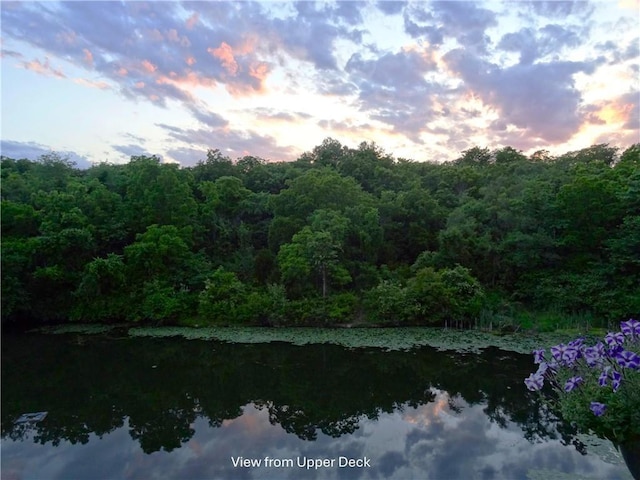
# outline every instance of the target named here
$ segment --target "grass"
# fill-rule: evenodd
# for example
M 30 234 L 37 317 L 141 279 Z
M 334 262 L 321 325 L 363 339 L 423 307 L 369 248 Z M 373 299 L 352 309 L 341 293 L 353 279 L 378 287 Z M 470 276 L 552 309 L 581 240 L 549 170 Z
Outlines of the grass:
M 481 312 L 475 324 L 476 328 L 489 331 L 498 330 L 517 332 L 548 333 L 553 332 L 579 334 L 597 334 L 603 332 L 607 326 L 605 321 L 588 312 L 568 313 L 552 308 L 542 311 L 533 311 L 510 305 L 492 311 L 486 310 Z

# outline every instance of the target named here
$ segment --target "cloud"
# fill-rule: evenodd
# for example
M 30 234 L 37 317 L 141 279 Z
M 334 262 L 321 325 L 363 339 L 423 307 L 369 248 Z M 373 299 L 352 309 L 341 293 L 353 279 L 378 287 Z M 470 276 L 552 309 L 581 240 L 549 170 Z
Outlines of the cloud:
M 640 38 L 636 37 L 631 39 L 625 47 L 617 43 L 610 40 L 595 45 L 595 49 L 603 54 L 607 55 L 610 64 L 616 64 L 628 61 L 633 61 L 633 65 L 637 67 L 637 60 L 640 56 Z
M 566 49 L 579 46 L 585 39 L 588 32 L 580 32 L 576 27 L 565 27 L 553 24 L 549 24 L 536 31 L 532 28 L 523 28 L 517 32 L 505 34 L 498 43 L 497 48 L 507 51 L 519 52 L 520 56 L 520 63 L 525 64 L 531 64 L 543 57 L 549 55 L 558 58 Z
M 360 11 L 364 5 L 357 2 L 316 3 L 303 1 L 294 4 L 296 15 L 283 18 L 276 18 L 271 22 L 269 35 L 275 45 L 279 45 L 287 54 L 296 59 L 309 62 L 318 70 L 335 71 L 339 69 L 335 48 L 335 43 L 339 40 L 348 40 L 358 43 L 362 42 L 363 30 L 352 26 L 362 23 L 362 17 Z
M 278 120 L 288 122 L 292 122 L 314 118 L 311 115 L 305 112 L 296 111 L 294 112 L 286 111 L 282 111 L 271 108 L 266 108 L 260 107 L 253 110 L 252 113 L 258 118 L 269 120 Z
M 181 165 L 186 167 L 195 165 L 199 162 L 205 160 L 207 156 L 207 150 L 203 148 L 201 149 L 185 147 L 180 147 L 167 150 L 167 156 L 176 161 Z
M 640 110 L 639 106 L 640 100 L 640 91 L 635 90 L 622 95 L 610 100 L 593 105 L 591 119 L 593 123 L 620 125 L 623 130 L 636 130 L 640 129 Z
M 236 75 L 238 71 L 238 65 L 234 57 L 233 53 L 233 49 L 225 42 L 221 42 L 220 46 L 216 49 L 209 47 L 207 50 L 212 56 L 220 60 L 222 65 L 227 71 L 231 75 Z
M 96 88 L 102 90 L 106 90 L 112 88 L 109 84 L 103 81 L 99 81 L 91 80 L 83 78 L 75 78 L 73 81 L 78 84 L 92 88 Z
M 126 145 L 113 145 L 112 148 L 117 151 L 129 157 L 133 156 L 150 155 L 146 150 L 138 145 L 132 144 Z
M 566 141 L 586 124 L 620 112 L 632 112 L 622 125 L 637 132 L 637 103 L 634 99 L 605 109 L 588 88 L 603 83 L 594 69 L 603 62 L 622 64 L 615 76 L 637 78 L 639 49 L 633 14 L 623 10 L 619 19 L 598 19 L 593 12 L 602 7 L 588 2 L 517 2 L 513 8 L 489 2 L 238 2 L 129 2 L 3 2 L 2 17 L 3 56 L 19 66 L 46 76 L 101 89 L 109 89 L 128 100 L 148 102 L 163 108 L 180 107 L 201 125 L 191 129 L 165 130 L 176 135 L 172 148 L 209 148 L 211 142 L 230 142 L 240 153 L 254 145 L 276 159 L 292 158 L 295 151 L 257 130 L 263 121 L 302 122 L 339 130 L 351 123 L 364 124 L 416 151 L 425 152 L 425 140 L 432 135 L 439 153 L 469 142 L 490 141 L 537 146 Z M 345 106 L 334 118 L 310 118 L 288 105 L 276 108 L 264 99 L 270 94 L 327 96 Z M 230 126 L 231 109 L 240 109 L 249 104 L 259 126 Z M 385 24 L 385 39 L 378 36 L 373 16 Z M 38 60 L 24 55 L 25 47 L 42 52 Z M 68 64 L 88 73 L 71 75 Z M 111 141 L 126 148 L 128 139 Z M 226 98 L 219 105 L 213 98 L 221 94 Z M 622 86 L 633 80 L 616 79 Z
M 436 63 L 427 51 L 404 50 L 396 53 L 388 53 L 376 59 L 365 59 L 359 54 L 353 54 L 345 68 L 353 83 L 357 85 L 359 90 L 358 101 L 361 110 L 368 112 L 372 118 L 393 126 L 395 130 L 410 137 L 415 141 L 419 141 L 418 134 L 433 115 L 433 106 L 431 97 L 440 87 L 425 80 L 424 74 L 436 69 Z
M 145 139 L 129 132 L 126 132 L 122 133 L 123 138 L 124 137 L 132 140 L 140 144 L 141 144 L 145 143 Z
M 147 73 L 152 74 L 157 70 L 157 66 L 153 64 L 149 61 L 144 59 L 141 63 L 142 69 Z
M 89 49 L 85 48 L 83 50 L 84 55 L 84 59 L 85 63 L 89 66 L 93 66 L 93 55 Z
M 317 92 L 322 95 L 328 95 L 342 97 L 348 97 L 357 93 L 358 89 L 357 85 L 353 82 L 346 78 L 342 72 L 324 72 L 315 74 L 313 80 L 314 86 Z
M 6 49 L 2 49 L 1 51 L 0 49 L 0 58 L 9 57 L 19 58 L 23 58 L 23 55 L 19 52 L 11 50 Z
M 394 1 L 380 1 L 376 2 L 376 7 L 384 13 L 388 15 L 396 14 L 401 13 L 406 6 L 408 2 L 401 1 L 397 1 L 393 0 Z
M 575 87 L 573 75 L 579 72 L 593 73 L 598 62 L 575 62 L 563 61 L 529 64 L 520 64 L 502 69 L 498 66 L 466 52 L 460 48 L 449 52 L 444 57 L 445 62 L 452 71 L 462 79 L 469 90 L 480 97 L 485 104 L 495 109 L 502 120 L 526 130 L 527 134 L 546 142 L 556 143 L 568 140 L 580 127 L 583 121 L 581 106 L 581 93 Z
M 478 2 L 452 1 L 437 1 L 428 4 L 420 3 L 413 3 L 404 12 L 405 31 L 414 38 L 426 36 L 430 43 L 436 45 L 442 44 L 446 38 L 456 39 L 460 45 L 470 50 L 480 52 L 486 52 L 490 44 L 490 40 L 486 33 L 487 28 L 497 26 L 496 12 L 480 7 Z
M 170 150 L 179 155 L 185 152 L 207 150 L 213 148 L 219 148 L 226 154 L 233 157 L 241 157 L 247 155 L 254 155 L 268 160 L 279 161 L 285 161 L 294 160 L 299 153 L 296 149 L 279 145 L 276 139 L 268 135 L 263 135 L 251 130 L 242 131 L 226 128 L 213 128 L 185 129 L 165 124 L 156 124 L 167 131 L 169 137 L 188 146 L 177 146 Z
M 185 23 L 186 28 L 189 30 L 193 29 L 195 25 L 199 22 L 199 16 L 197 12 L 193 12 L 190 17 L 189 17 Z
M 209 127 L 214 128 L 227 126 L 229 122 L 221 116 L 215 113 L 201 107 L 191 106 L 190 109 L 194 117 L 200 122 Z
M 637 135 L 637 131 L 640 130 L 640 91 L 636 90 L 637 91 L 630 92 L 620 97 L 619 101 L 621 106 L 621 109 L 627 116 L 626 122 L 623 126 L 624 129 L 635 130 Z M 636 135 L 636 144 L 638 138 Z
M 593 8 L 588 1 L 580 0 L 573 1 L 569 0 L 563 0 L 559 1 L 555 0 L 546 1 L 536 0 L 525 2 L 518 2 L 520 5 L 525 7 L 537 15 L 549 18 L 565 19 L 570 16 L 578 14 L 587 15 L 593 11 Z
M 363 22 L 363 18 L 361 13 L 362 5 L 354 1 L 343 1 L 341 2 L 336 2 L 336 7 L 334 11 L 334 18 L 350 25 L 357 25 Z
M 371 124 L 364 123 L 360 123 L 354 122 L 348 119 L 343 121 L 339 120 L 325 119 L 320 119 L 317 123 L 320 127 L 326 130 L 333 130 L 340 131 L 346 133 L 352 133 L 356 130 L 361 137 L 365 131 L 372 128 Z
M 91 167 L 92 163 L 87 158 L 72 151 L 62 151 L 53 149 L 45 145 L 35 142 L 25 142 L 6 140 L 0 140 L 0 155 L 15 159 L 26 159 L 36 161 L 40 156 L 55 153 L 59 154 L 63 158 L 67 158 L 76 164 L 77 168 L 84 169 Z
M 43 49 L 53 57 L 65 58 L 79 66 L 93 69 L 97 73 L 121 86 L 120 90 L 127 98 L 141 98 L 164 107 L 170 99 L 190 105 L 194 100 L 189 88 L 199 85 L 208 86 L 223 83 L 235 96 L 261 92 L 270 70 L 269 63 L 260 59 L 253 45 L 257 45 L 258 39 L 246 35 L 252 25 L 240 19 L 248 9 L 254 24 L 259 25 L 262 20 L 255 16 L 263 9 L 258 3 L 237 8 L 232 2 L 221 2 L 215 9 L 224 14 L 213 18 L 193 12 L 187 24 L 178 15 L 180 7 L 177 3 L 148 4 L 135 2 L 120 3 L 88 2 L 70 2 L 58 4 L 23 4 L 10 9 L 3 8 L 3 35 Z M 47 61 L 25 62 L 24 66 L 40 73 L 63 77 L 62 72 L 52 69 Z M 211 61 L 210 51 L 224 57 L 224 64 Z M 213 10 L 202 3 L 197 3 L 192 7 L 207 11 Z M 204 16 L 210 22 L 194 21 Z M 134 88 L 144 83 L 144 88 Z
M 46 56 L 44 62 L 39 61 L 41 60 L 36 59 L 29 62 L 21 62 L 21 66 L 26 69 L 42 75 L 55 77 L 60 78 L 66 78 L 66 75 L 62 71 L 51 66 L 48 56 L 47 58 Z
M 404 9 L 403 19 L 405 32 L 414 38 L 418 38 L 425 37 L 431 45 L 441 45 L 444 41 L 444 31 L 443 26 L 436 21 L 434 16 L 424 5 L 418 4 L 413 4 L 408 8 Z

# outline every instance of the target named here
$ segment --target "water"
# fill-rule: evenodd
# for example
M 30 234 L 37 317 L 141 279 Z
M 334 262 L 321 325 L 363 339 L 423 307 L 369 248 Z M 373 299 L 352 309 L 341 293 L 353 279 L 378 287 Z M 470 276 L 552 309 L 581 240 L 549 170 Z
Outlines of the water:
M 2 479 L 122 479 L 305 478 L 492 479 L 631 478 L 617 452 L 606 441 L 597 446 L 580 444 L 569 427 L 556 419 L 521 382 L 533 368 L 530 356 L 489 348 L 478 354 L 443 352 L 427 347 L 391 352 L 370 348 L 350 349 L 334 345 L 294 345 L 279 343 L 245 345 L 193 340 L 34 334 L 2 337 Z M 47 411 L 45 419 L 32 422 L 16 422 L 22 414 Z

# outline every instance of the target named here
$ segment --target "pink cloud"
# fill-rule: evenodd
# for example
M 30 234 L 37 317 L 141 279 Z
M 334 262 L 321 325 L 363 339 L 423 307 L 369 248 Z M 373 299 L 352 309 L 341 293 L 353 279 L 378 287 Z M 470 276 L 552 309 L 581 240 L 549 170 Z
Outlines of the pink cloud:
M 60 70 L 55 69 L 50 65 L 49 58 L 45 57 L 44 63 L 37 59 L 30 62 L 22 62 L 22 67 L 33 72 L 47 76 L 52 76 L 60 78 L 67 78 Z
M 156 80 L 156 85 L 170 85 L 178 90 L 187 98 L 189 102 L 194 102 L 195 99 L 192 93 L 188 91 L 188 88 L 185 88 L 185 85 L 181 84 L 180 79 L 176 79 L 177 75 L 175 72 L 170 72 L 169 76 L 159 76 Z
M 77 78 L 73 80 L 77 84 L 93 88 L 102 89 L 100 90 L 105 90 L 110 88 L 110 85 L 108 83 L 101 81 L 94 81 L 82 78 Z
M 149 32 L 149 34 L 150 38 L 155 41 L 160 42 L 161 42 L 165 39 L 164 38 L 161 32 L 157 29 L 154 29 Z
M 256 62 L 251 64 L 249 74 L 253 77 L 257 79 L 262 83 L 268 75 L 269 71 L 269 65 L 265 62 Z
M 186 28 L 190 30 L 199 22 L 199 17 L 198 13 L 194 13 L 187 19 L 186 24 Z
M 165 33 L 165 37 L 170 41 L 179 44 L 184 47 L 188 47 L 192 44 L 187 37 L 179 35 L 176 29 L 170 29 Z
M 166 34 L 166 38 L 170 41 L 178 43 L 180 40 L 179 36 L 176 29 L 170 29 Z
M 238 65 L 236 61 L 234 56 L 232 47 L 225 42 L 222 42 L 218 48 L 214 49 L 210 47 L 207 50 L 211 55 L 220 60 L 225 69 L 232 75 L 236 75 L 238 71 Z
M 153 73 L 157 70 L 157 66 L 153 64 L 149 61 L 147 60 L 143 60 L 142 63 L 142 67 L 145 71 L 149 73 Z
M 240 44 L 234 48 L 236 55 L 246 55 L 255 51 L 256 50 L 256 46 L 258 42 L 258 37 L 254 35 L 248 35 Z
M 157 83 L 170 83 L 183 90 L 186 88 L 201 87 L 215 87 L 218 83 L 213 79 L 208 77 L 200 76 L 195 72 L 189 70 L 187 73 L 181 76 L 174 72 L 170 72 L 168 76 L 162 76 L 157 79 Z
M 623 98 L 620 98 L 604 103 L 600 108 L 596 115 L 607 124 L 619 124 L 628 122 L 631 117 L 632 112 L 634 108 L 634 105 Z
M 85 48 L 86 49 L 83 49 L 84 56 L 84 60 L 88 65 L 93 66 L 94 59 L 92 54 L 91 51 Z

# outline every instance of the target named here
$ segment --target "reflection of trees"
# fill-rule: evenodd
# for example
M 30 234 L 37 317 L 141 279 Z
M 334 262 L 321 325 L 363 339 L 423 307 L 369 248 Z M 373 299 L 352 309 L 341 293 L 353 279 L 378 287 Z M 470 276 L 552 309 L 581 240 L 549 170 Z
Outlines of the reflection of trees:
M 529 440 L 551 436 L 557 431 L 569 435 L 539 400 L 525 390 L 522 380 L 531 368 L 529 357 L 488 348 L 480 355 L 445 353 L 426 348 L 405 352 L 384 352 L 374 349 L 348 349 L 331 345 L 311 345 L 300 347 L 284 344 L 234 345 L 200 341 L 143 339 L 110 340 L 102 337 L 88 337 L 80 344 L 70 337 L 36 335 L 3 339 L 2 376 L 2 438 L 23 439 L 32 433 L 35 442 L 58 444 L 61 440 L 86 443 L 91 433 L 101 436 L 127 424 L 132 438 L 137 439 L 145 452 L 175 449 L 194 435 L 193 422 L 200 417 L 207 418 L 211 426 L 220 426 L 224 420 L 239 417 L 244 406 L 250 403 L 268 411 L 270 422 L 306 440 L 315 440 L 318 431 L 335 437 L 354 432 L 362 418 L 376 419 L 382 413 L 390 413 L 404 405 L 415 407 L 435 400 L 430 387 L 446 390 L 452 398 L 459 396 L 469 404 L 482 403 L 489 418 L 504 427 L 509 420 L 520 424 Z M 48 410 L 48 416 L 36 425 L 15 424 L 15 420 L 21 413 Z
M 275 425 L 279 424 L 286 432 L 295 434 L 300 438 L 306 440 L 316 440 L 318 429 L 329 436 L 338 437 L 345 434 L 349 434 L 357 430 L 360 418 L 352 416 L 344 418 L 331 419 L 327 418 L 313 418 L 316 416 L 296 408 L 291 408 L 287 405 L 276 405 L 271 402 L 266 402 L 262 407 L 266 407 L 269 413 L 269 420 L 271 424 Z

